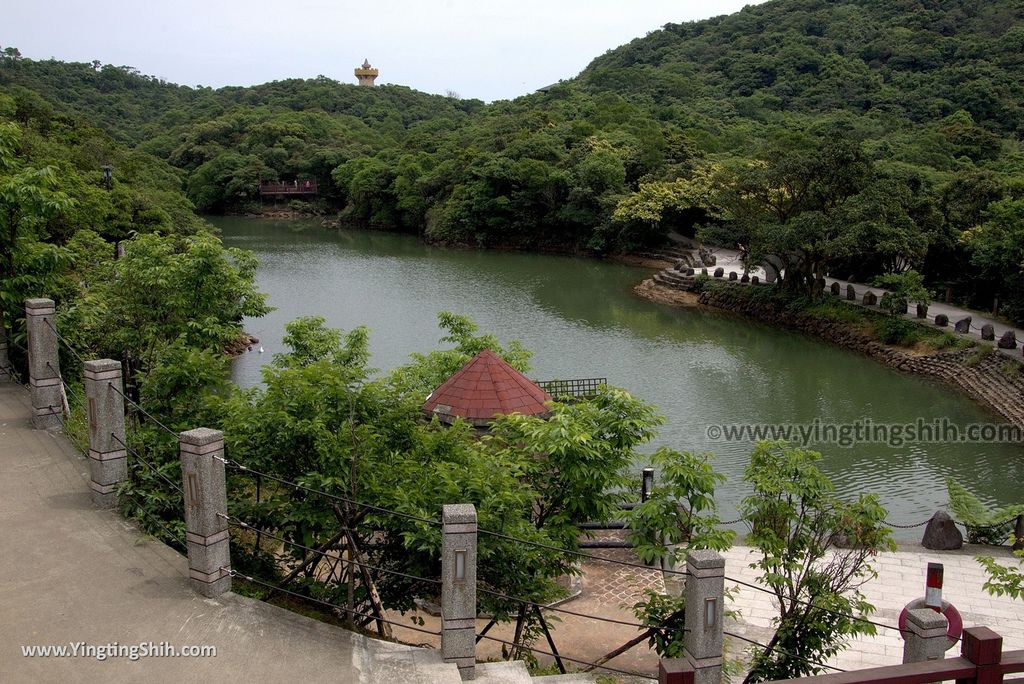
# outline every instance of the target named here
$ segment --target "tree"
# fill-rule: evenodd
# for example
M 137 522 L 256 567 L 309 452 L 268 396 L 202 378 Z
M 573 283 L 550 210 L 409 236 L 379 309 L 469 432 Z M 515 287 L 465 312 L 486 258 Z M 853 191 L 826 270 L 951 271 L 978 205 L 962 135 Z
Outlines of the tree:
M 4 327 L 3 316 L 6 311 L 13 322 L 15 310 L 27 296 L 40 296 L 44 294 L 44 284 L 65 261 L 68 254 L 58 246 L 47 242 L 46 228 L 50 220 L 72 206 L 72 201 L 59 187 L 57 170 L 51 166 L 36 168 L 25 165 L 17 155 L 22 135 L 21 129 L 16 123 L 0 121 L 0 252 L 3 256 L 0 267 L 0 327 Z
M 722 551 L 730 546 L 735 535 L 732 531 L 720 529 L 714 497 L 715 487 L 726 479 L 714 471 L 710 463 L 710 454 L 699 455 L 662 448 L 650 455 L 651 463 L 658 468 L 658 480 L 646 500 L 634 508 L 628 516 L 628 538 L 641 560 L 648 563 L 660 561 L 671 568 L 684 564 L 688 550 L 709 548 Z M 648 590 L 643 600 L 632 606 L 636 617 L 651 628 L 632 641 L 647 639 L 651 647 L 663 658 L 682 657 L 685 619 L 685 602 L 683 597 Z
M 891 297 L 886 301 L 891 312 L 898 315 L 906 313 L 907 302 L 912 302 L 918 304 L 927 305 L 930 297 L 928 290 L 924 285 L 924 277 L 916 271 L 910 270 L 899 273 L 891 273 L 878 277 L 873 281 L 876 286 L 889 289 Z
M 822 458 L 817 452 L 789 447 L 783 442 L 759 442 L 753 452 L 743 478 L 753 487 L 753 493 L 742 501 L 741 509 L 750 532 L 746 539 L 761 555 L 751 566 L 761 571 L 760 581 L 773 592 L 778 605 L 776 631 L 765 649 L 755 649 L 752 667 L 745 682 L 751 682 L 809 676 L 823 671 L 819 664 L 845 648 L 851 636 L 874 633 L 874 626 L 862 620 L 874 610 L 858 589 L 876 575 L 869 561 L 880 551 L 896 549 L 889 528 L 883 523 L 886 513 L 874 495 L 861 494 L 856 502 L 846 503 L 835 497 L 833 485 L 815 464 Z
M 719 216 L 720 212 L 714 194 L 713 175 L 715 167 L 697 169 L 690 178 L 681 178 L 670 181 L 656 181 L 641 183 L 638 190 L 619 201 L 612 214 L 612 219 L 620 227 L 616 240 L 620 246 L 628 248 L 662 240 L 670 229 L 678 228 L 686 232 L 692 232 L 695 225 L 704 223 Z
M 880 177 L 858 143 L 838 136 L 813 147 L 804 136 L 793 136 L 788 142 L 773 147 L 762 160 L 726 169 L 720 176 L 719 201 L 732 225 L 708 226 L 700 236 L 714 242 L 747 241 L 751 258 L 755 263 L 773 257 L 782 263 L 781 283 L 787 288 L 811 296 L 819 296 L 825 276 L 838 261 L 868 256 L 899 261 L 922 257 L 926 246 L 920 230 L 908 214 L 909 193 L 891 180 Z
M 93 347 L 111 357 L 124 359 L 126 384 L 133 385 L 138 374 L 144 374 L 156 364 L 164 350 L 173 344 L 221 352 L 239 337 L 244 316 L 263 316 L 269 309 L 254 283 L 256 260 L 250 253 L 232 248 L 224 248 L 219 239 L 207 233 L 184 237 L 143 234 L 125 242 L 125 256 L 114 262 L 110 280 L 94 284 L 91 297 L 80 302 L 78 308 L 85 319 L 98 321 L 98 327 L 91 332 Z
M 1024 260 L 1024 200 L 1008 199 L 991 204 L 984 215 L 985 219 L 982 224 L 963 232 L 962 241 L 970 255 L 971 263 L 977 270 L 977 274 L 990 288 L 997 302 L 993 308 L 1002 308 L 1005 313 L 1015 320 L 1024 320 Z
M 990 578 L 985 582 L 984 587 L 987 592 L 995 596 L 1009 596 L 1015 599 L 1024 599 L 1024 550 L 1017 550 L 1014 555 L 1021 560 L 1016 567 L 1000 564 L 993 557 L 979 556 L 974 559 L 984 567 Z

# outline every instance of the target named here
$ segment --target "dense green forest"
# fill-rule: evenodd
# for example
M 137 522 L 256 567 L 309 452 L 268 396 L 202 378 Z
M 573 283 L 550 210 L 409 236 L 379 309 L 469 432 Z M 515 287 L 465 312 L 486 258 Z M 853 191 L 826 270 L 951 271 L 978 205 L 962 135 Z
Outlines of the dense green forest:
M 322 195 L 307 209 L 448 243 L 607 252 L 660 243 L 671 229 L 712 241 L 748 245 L 754 258 L 776 254 L 790 267 L 792 287 L 812 293 L 822 274 L 865 279 L 910 267 L 923 273 L 935 297 L 950 289 L 955 300 L 1024 320 L 1022 136 L 1024 129 L 1024 8 L 1014 1 L 902 0 L 776 0 L 706 21 L 672 24 L 598 57 L 579 76 L 531 95 L 489 104 L 421 93 L 399 86 L 364 88 L 327 79 L 289 80 L 247 88 L 185 87 L 144 76 L 132 67 L 27 60 L 8 47 L 0 72 L 0 86 L 15 103 L 16 120 L 42 122 L 56 116 L 78 116 L 136 152 L 150 154 L 176 169 L 188 198 L 201 213 L 259 211 L 257 181 L 316 178 Z M 131 182 L 129 168 L 117 168 L 117 179 Z

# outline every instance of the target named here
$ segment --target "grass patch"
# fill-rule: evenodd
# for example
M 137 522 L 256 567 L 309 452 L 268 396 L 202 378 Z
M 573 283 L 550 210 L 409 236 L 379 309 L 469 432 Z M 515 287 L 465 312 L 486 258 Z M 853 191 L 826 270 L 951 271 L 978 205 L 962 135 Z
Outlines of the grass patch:
M 992 356 L 996 353 L 995 348 L 987 345 L 983 345 L 977 347 L 968 357 L 965 361 L 965 364 L 969 366 L 976 366 Z
M 1024 366 L 1019 362 L 1012 360 L 1006 360 L 1001 367 L 1001 372 L 1006 376 L 1010 378 L 1017 378 L 1024 374 Z

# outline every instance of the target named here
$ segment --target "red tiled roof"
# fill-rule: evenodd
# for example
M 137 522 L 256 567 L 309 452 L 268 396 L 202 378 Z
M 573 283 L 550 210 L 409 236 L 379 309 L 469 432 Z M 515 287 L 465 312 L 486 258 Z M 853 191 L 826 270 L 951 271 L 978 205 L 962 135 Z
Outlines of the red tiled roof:
M 489 349 L 485 349 L 431 393 L 423 407 L 424 412 L 433 413 L 446 423 L 452 423 L 457 416 L 479 426 L 487 425 L 497 414 L 545 415 L 549 410 L 545 403 L 552 398 L 539 387 Z

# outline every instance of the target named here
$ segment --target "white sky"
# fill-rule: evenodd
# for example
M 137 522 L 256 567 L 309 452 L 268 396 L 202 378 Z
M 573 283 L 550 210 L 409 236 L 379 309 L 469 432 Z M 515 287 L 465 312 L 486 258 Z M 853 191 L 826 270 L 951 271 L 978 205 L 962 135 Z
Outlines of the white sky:
M 186 85 L 249 85 L 286 78 L 325 75 L 343 82 L 355 82 L 352 70 L 366 58 L 382 71 L 377 83 L 397 83 L 428 92 L 456 91 L 461 96 L 489 100 L 511 98 L 575 75 L 596 56 L 671 22 L 684 22 L 733 12 L 761 0 L 387 0 L 357 3 L 346 0 L 297 0 L 273 2 L 262 0 L 136 0 L 132 2 L 112 0 L 7 1 L 0 19 L 0 46 L 19 48 L 25 57 L 131 65 L 148 74 Z

